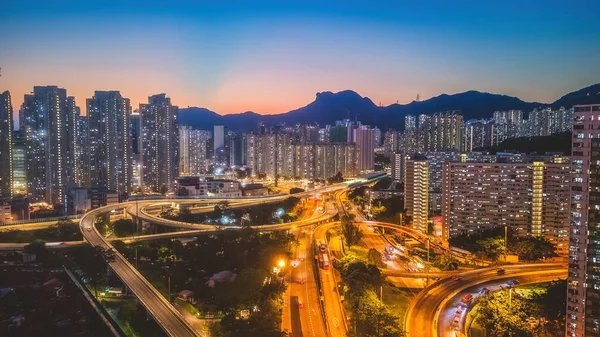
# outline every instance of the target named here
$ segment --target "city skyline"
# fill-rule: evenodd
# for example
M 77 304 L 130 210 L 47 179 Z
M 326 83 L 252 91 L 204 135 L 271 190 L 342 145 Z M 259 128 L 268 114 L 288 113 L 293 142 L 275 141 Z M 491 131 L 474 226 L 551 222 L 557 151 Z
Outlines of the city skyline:
M 591 16 L 598 4 L 581 0 L 577 5 L 545 1 L 543 8 L 533 4 L 520 4 L 520 11 L 512 11 L 509 5 L 465 4 L 446 4 L 436 1 L 429 5 L 382 4 L 377 8 L 363 4 L 289 4 L 261 3 L 230 8 L 212 4 L 181 5 L 150 3 L 143 6 L 132 4 L 81 4 L 66 2 L 50 6 L 39 2 L 35 6 L 12 3 L 7 6 L 7 18 L 0 25 L 6 33 L 0 40 L 7 47 L 0 50 L 0 65 L 3 69 L 0 88 L 11 92 L 15 112 L 34 85 L 57 85 L 68 90 L 80 106 L 98 90 L 118 90 L 136 106 L 153 94 L 166 93 L 180 107 L 199 106 L 224 114 L 252 111 L 262 114 L 282 113 L 310 102 L 316 92 L 352 89 L 381 104 L 408 103 L 418 95 L 424 99 L 444 93 L 455 93 L 472 89 L 516 96 L 527 101 L 548 102 L 569 91 L 595 83 L 600 73 L 600 66 L 592 60 L 599 47 L 589 42 L 600 37 L 600 29 L 592 24 Z M 560 24 L 551 18 L 560 18 Z

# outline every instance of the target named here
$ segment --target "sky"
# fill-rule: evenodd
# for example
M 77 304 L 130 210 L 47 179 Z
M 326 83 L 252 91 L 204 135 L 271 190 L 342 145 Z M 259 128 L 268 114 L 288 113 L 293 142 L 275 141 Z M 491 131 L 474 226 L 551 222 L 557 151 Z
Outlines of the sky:
M 165 92 L 179 107 L 200 106 L 224 114 L 252 111 L 264 114 L 280 113 L 306 105 L 314 99 L 317 92 L 351 89 L 379 104 L 409 103 L 419 95 L 423 100 L 441 94 L 476 90 L 516 96 L 526 101 L 551 102 L 571 91 L 600 82 L 600 27 L 597 16 L 600 11 L 600 0 L 446 1 L 309 1 L 103 1 L 5 0 L 0 11 L 0 91 L 11 91 L 15 113 L 34 85 L 56 85 L 66 88 L 85 113 L 85 99 L 90 98 L 95 90 L 119 90 L 136 107 L 150 95 Z

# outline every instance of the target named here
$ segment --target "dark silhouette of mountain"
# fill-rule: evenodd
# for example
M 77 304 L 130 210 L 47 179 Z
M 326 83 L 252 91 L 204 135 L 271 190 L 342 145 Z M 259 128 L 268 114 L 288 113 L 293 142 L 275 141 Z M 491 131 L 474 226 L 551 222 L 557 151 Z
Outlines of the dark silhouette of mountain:
M 562 107 L 569 108 L 577 104 L 585 104 L 600 103 L 600 83 L 581 89 L 567 94 L 551 104 L 552 108 L 558 108 Z
M 449 95 L 445 94 L 422 101 L 414 101 L 408 104 L 394 104 L 384 107 L 375 105 L 372 100 L 367 97 L 363 97 L 351 90 L 342 91 L 337 93 L 327 92 L 317 93 L 315 100 L 306 106 L 285 113 L 270 115 L 261 115 L 250 111 L 238 114 L 220 115 L 207 109 L 193 107 L 180 109 L 179 118 L 181 124 L 203 129 L 211 129 L 215 125 L 224 125 L 233 130 L 240 131 L 254 130 L 259 122 L 269 125 L 274 125 L 284 123 L 289 125 L 314 122 L 322 126 L 346 118 L 359 120 L 364 124 L 378 126 L 383 129 L 403 129 L 405 116 L 411 114 L 416 115 L 455 110 L 461 111 L 465 120 L 476 118 L 491 118 L 493 111 L 515 109 L 528 112 L 534 109 L 551 106 L 555 108 L 562 106 L 569 108 L 575 104 L 582 104 L 596 102 L 600 102 L 600 83 L 568 94 L 551 104 L 532 102 L 525 102 L 516 97 L 472 91 Z

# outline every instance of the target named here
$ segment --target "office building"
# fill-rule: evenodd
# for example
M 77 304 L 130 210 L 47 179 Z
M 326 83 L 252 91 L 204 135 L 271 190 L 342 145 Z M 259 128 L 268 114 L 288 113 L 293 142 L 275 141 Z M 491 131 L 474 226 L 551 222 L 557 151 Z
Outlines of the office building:
M 406 210 L 406 215 L 412 218 L 412 227 L 416 230 L 426 233 L 428 228 L 428 219 L 429 209 L 428 204 L 429 176 L 427 159 L 424 156 L 416 155 L 411 158 L 406 160 L 404 186 L 404 207 Z
M 247 153 L 246 144 L 246 140 L 245 135 L 241 134 L 237 135 L 232 135 L 229 139 L 229 162 L 230 166 L 234 166 L 238 167 L 246 165 L 247 162 L 246 157 Z
M 334 125 L 336 126 L 332 126 L 329 130 L 329 141 L 332 142 L 337 143 L 350 142 L 352 141 L 348 139 L 348 129 L 346 126 L 342 125 Z
M 10 199 L 13 194 L 13 113 L 10 92 L 6 91 L 0 94 L 0 198 L 5 198 Z
M 125 196 L 131 193 L 132 183 L 132 144 L 130 134 L 130 122 L 131 110 L 130 99 L 122 97 L 119 91 L 96 91 L 93 97 L 87 100 L 88 132 L 88 147 L 90 162 L 89 172 L 90 176 L 90 185 L 94 188 L 115 192 L 120 196 Z
M 443 162 L 442 212 L 443 216 L 443 240 L 447 241 L 450 237 L 461 234 L 474 234 L 486 229 L 508 226 L 519 236 L 535 236 L 544 237 L 555 245 L 559 254 L 566 255 L 568 246 L 570 177 L 570 163 L 559 156 L 553 162 L 535 161 L 531 163 L 520 163 L 498 162 L 492 163 L 470 162 Z
M 180 163 L 179 176 L 195 176 L 207 173 L 210 164 L 210 160 L 207 155 L 207 151 L 211 137 L 210 131 L 200 130 L 195 130 L 190 126 L 179 126 Z
M 174 188 L 179 169 L 179 132 L 177 128 L 178 124 L 178 107 L 171 104 L 171 99 L 166 94 L 162 93 L 148 97 L 148 104 L 141 104 L 139 108 L 142 128 L 143 177 L 141 182 L 144 189 L 149 189 L 156 192 L 160 191 L 164 192 Z
M 13 132 L 12 164 L 13 182 L 13 196 L 17 195 L 22 196 L 27 194 L 27 151 L 23 134 L 20 129 Z
M 216 153 L 218 149 L 223 148 L 224 148 L 225 144 L 225 127 L 221 125 L 215 125 L 214 128 L 213 136 L 213 140 L 214 144 L 213 149 Z
M 355 129 L 353 138 L 357 148 L 358 154 L 358 169 L 362 171 L 374 170 L 374 160 L 375 138 L 375 130 L 367 126 L 363 125 Z
M 20 129 L 24 134 L 27 151 L 27 158 L 28 194 L 30 201 L 36 202 L 43 201 L 64 206 L 66 202 L 66 191 L 75 184 L 74 146 L 75 142 L 75 124 L 72 106 L 73 101 L 67 99 L 67 93 L 65 89 L 54 86 L 35 86 L 32 94 L 25 95 L 20 111 Z
M 571 214 L 569 250 L 569 264 L 567 292 L 566 336 L 573 337 L 588 337 L 600 335 L 600 272 L 600 229 L 597 225 L 600 221 L 600 166 L 598 162 L 600 153 L 600 104 L 593 105 L 574 105 L 573 121 L 572 162 L 572 182 L 570 200 Z

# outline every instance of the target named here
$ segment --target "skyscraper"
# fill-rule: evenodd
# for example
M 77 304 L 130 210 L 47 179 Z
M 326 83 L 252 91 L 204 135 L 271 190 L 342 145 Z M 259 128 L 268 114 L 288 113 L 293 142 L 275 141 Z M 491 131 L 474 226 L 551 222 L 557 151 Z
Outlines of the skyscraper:
M 367 126 L 363 125 L 354 130 L 354 135 L 353 137 L 357 147 L 358 151 L 358 169 L 362 171 L 365 170 L 374 170 L 374 160 L 375 138 L 375 130 Z
M 156 192 L 168 190 L 174 187 L 176 178 L 178 174 L 179 162 L 179 135 L 177 127 L 178 119 L 178 107 L 171 104 L 171 100 L 164 93 L 155 95 L 149 97 L 148 104 L 140 104 L 140 113 L 142 124 L 143 179 L 142 184 L 144 188 L 148 188 Z
M 195 130 L 190 126 L 179 126 L 180 162 L 179 176 L 190 175 L 194 176 L 207 173 L 208 168 L 210 161 L 207 155 L 207 148 L 211 135 L 209 131 L 201 130 Z
M 428 214 L 429 210 L 428 203 L 429 179 L 428 164 L 427 160 L 424 156 L 417 155 L 406 160 L 405 169 L 404 192 L 404 207 L 406 210 L 406 215 L 412 217 L 412 224 L 413 228 L 426 234 L 428 227 Z
M 88 147 L 88 115 L 83 116 L 78 114 L 76 121 L 76 129 L 75 152 L 75 160 L 77 164 L 75 168 L 75 182 L 80 187 L 90 187 L 90 155 Z
M 244 135 L 237 134 L 230 137 L 229 140 L 229 164 L 232 166 L 241 166 L 246 165 L 246 140 Z
M 141 180 L 143 159 L 142 152 L 142 136 L 141 117 L 137 109 L 132 112 L 130 119 L 130 131 L 132 147 L 132 185 L 140 185 Z
M 574 107 L 572 147 L 572 161 L 571 214 L 569 250 L 569 271 L 568 275 L 566 335 L 576 337 L 600 336 L 600 268 L 600 210 L 600 165 L 598 161 L 600 157 L 600 118 L 600 105 L 580 105 Z
M 13 113 L 10 93 L 6 91 L 0 94 L 0 198 L 9 198 L 12 196 L 13 186 L 13 170 L 12 166 L 13 152 L 12 136 L 13 132 Z
M 128 98 L 123 98 L 119 91 L 96 91 L 93 97 L 87 100 L 88 132 L 88 145 L 90 160 L 90 181 L 91 187 L 104 189 L 115 192 L 120 196 L 129 194 L 131 190 L 132 169 L 131 165 L 132 145 L 130 135 L 130 124 L 131 106 Z
M 55 204 L 66 205 L 66 190 L 74 185 L 75 166 L 74 164 L 75 124 L 72 105 L 74 101 L 68 100 L 66 90 L 55 86 L 35 86 L 32 94 L 26 94 L 20 112 L 20 128 L 24 133 L 27 150 L 28 195 L 31 201 L 45 201 Z

